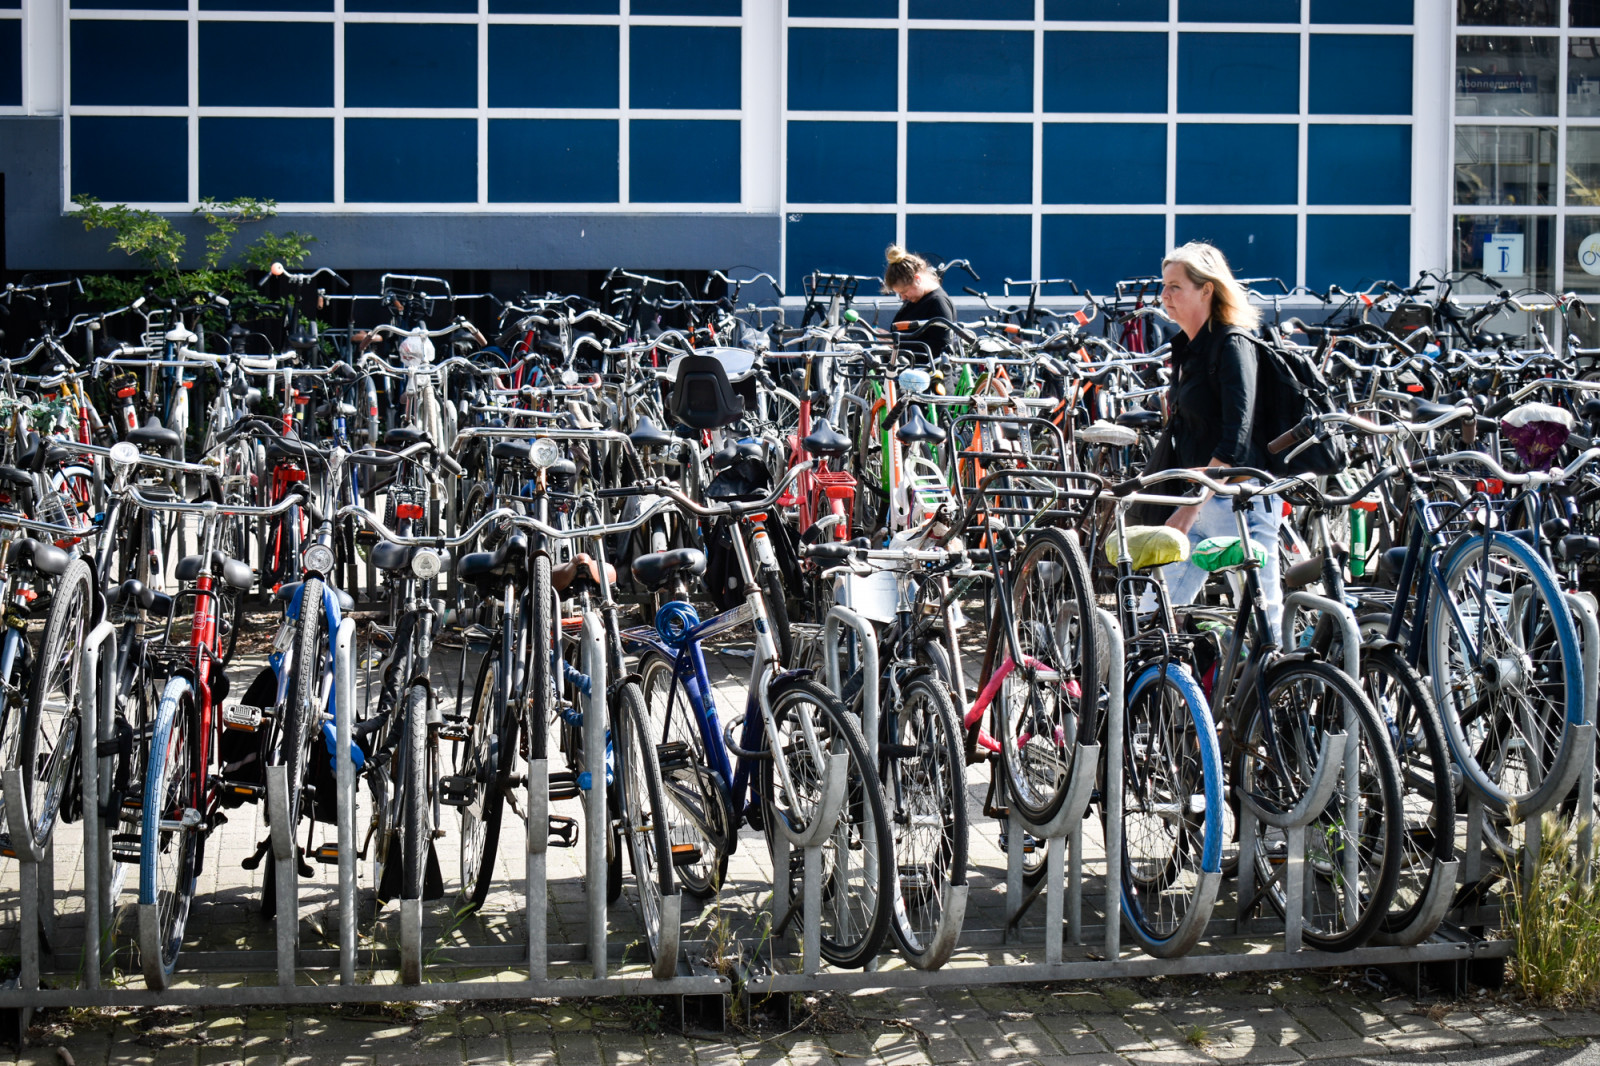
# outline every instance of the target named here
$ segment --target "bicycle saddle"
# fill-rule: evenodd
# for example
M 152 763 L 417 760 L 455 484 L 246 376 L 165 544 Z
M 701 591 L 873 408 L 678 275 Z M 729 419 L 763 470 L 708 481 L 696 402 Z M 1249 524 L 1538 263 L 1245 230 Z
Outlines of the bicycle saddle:
M 255 575 L 248 563 L 230 558 L 220 551 L 213 551 L 211 557 L 211 568 L 214 573 L 219 573 L 224 583 L 234 589 L 247 590 L 254 585 Z M 202 556 L 197 554 L 183 557 L 178 563 L 174 571 L 175 578 L 181 582 L 193 581 L 199 577 L 202 567 Z
M 642 450 L 647 448 L 671 446 L 677 438 L 654 424 L 649 418 L 645 417 L 640 419 L 636 429 L 629 434 L 629 439 L 636 449 Z
M 178 431 L 163 426 L 153 417 L 146 425 L 129 431 L 127 440 L 139 447 L 174 448 L 182 444 L 182 438 Z
M 320 449 L 305 444 L 296 438 L 269 437 L 266 443 L 265 454 L 268 464 L 273 466 L 289 463 L 303 463 L 309 466 L 325 466 L 326 458 Z
M 942 443 L 946 436 L 945 431 L 932 423 L 923 415 L 919 406 L 912 404 L 895 432 L 897 439 L 904 443 Z
M 1600 420 L 1600 399 L 1590 399 L 1582 403 L 1579 408 L 1579 414 L 1585 421 L 1592 424 Z
M 848 453 L 851 448 L 850 440 L 835 430 L 825 417 L 816 423 L 811 432 L 801 440 L 801 445 L 808 454 L 829 457 L 837 457 Z
M 503 576 L 513 567 L 520 569 L 526 565 L 528 542 L 526 534 L 518 532 L 508 537 L 492 552 L 475 552 L 462 556 L 457 566 L 458 577 L 463 581 L 482 581 L 490 577 Z
M 1454 406 L 1429 401 L 1419 397 L 1412 400 L 1411 405 L 1414 416 L 1421 421 L 1431 421 L 1454 411 Z
M 389 572 L 401 571 L 409 568 L 415 553 L 420 549 L 416 546 L 403 545 L 381 540 L 372 546 L 369 556 L 372 565 L 377 569 Z M 449 549 L 435 549 L 441 557 L 441 569 L 447 569 L 451 561 Z
M 16 467 L 7 465 L 0 465 L 0 482 L 4 482 L 19 488 L 31 488 L 33 483 L 30 475 L 25 471 Z
M 551 571 L 551 579 L 554 590 L 565 591 L 577 580 L 588 580 L 597 591 L 614 583 L 616 578 L 615 568 L 609 563 L 605 563 L 605 580 L 603 584 L 598 562 L 586 553 L 580 553 L 573 558 L 553 567 Z
M 658 589 L 673 575 L 681 572 L 696 575 L 702 575 L 707 567 L 705 553 L 695 548 L 680 548 L 637 556 L 632 562 L 631 571 L 635 579 L 650 589 Z
M 272 594 L 273 598 L 284 603 L 292 602 L 305 582 L 302 581 L 281 584 Z M 334 589 L 342 613 L 355 610 L 355 602 L 352 596 L 342 589 Z M 325 583 L 324 588 L 332 588 Z
M 532 444 L 530 441 L 502 440 L 494 444 L 491 450 L 493 458 L 507 462 L 527 464 L 531 461 Z
M 28 536 L 14 541 L 9 558 L 9 566 L 30 566 L 41 575 L 58 576 L 66 571 L 72 560 L 69 553 L 54 545 Z
M 131 603 L 160 617 L 170 616 L 174 602 L 170 596 L 147 587 L 137 579 L 128 579 L 115 589 L 110 598 L 113 604 Z
M 426 439 L 426 435 L 421 429 L 412 427 L 393 427 L 386 432 L 383 439 L 384 447 L 399 450 Z
M 711 454 L 708 461 L 713 469 L 722 470 L 745 458 L 760 460 L 763 456 L 763 449 L 757 441 L 730 441 L 724 447 Z
M 1161 423 L 1161 417 L 1160 412 L 1140 409 L 1123 412 L 1114 418 L 1115 424 L 1139 430 L 1153 430 L 1159 428 Z

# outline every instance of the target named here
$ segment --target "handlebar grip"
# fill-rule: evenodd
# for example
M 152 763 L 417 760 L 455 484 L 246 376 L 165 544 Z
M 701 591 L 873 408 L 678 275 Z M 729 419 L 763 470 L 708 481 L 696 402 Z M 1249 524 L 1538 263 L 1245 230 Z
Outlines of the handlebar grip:
M 1310 420 L 1304 420 L 1268 443 L 1267 448 L 1270 454 L 1278 455 L 1298 444 L 1306 441 L 1312 436 L 1313 428 Z
M 595 494 L 597 498 L 625 498 L 645 494 L 639 486 L 623 486 L 619 487 L 601 488 L 596 490 Z
M 1141 475 L 1115 485 L 1111 486 L 1109 490 L 1112 495 L 1120 497 L 1129 495 L 1144 486 L 1144 476 Z
M 465 476 L 465 469 L 451 456 L 447 453 L 435 450 L 441 465 L 452 474 L 458 477 Z

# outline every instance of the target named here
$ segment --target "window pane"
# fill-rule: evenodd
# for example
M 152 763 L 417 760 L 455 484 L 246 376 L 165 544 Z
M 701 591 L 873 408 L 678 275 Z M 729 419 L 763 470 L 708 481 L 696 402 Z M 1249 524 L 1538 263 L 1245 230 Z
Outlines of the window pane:
M 1568 131 L 1566 186 L 1566 200 L 1569 205 L 1600 205 L 1600 128 L 1575 128 Z
M 1179 215 L 1176 219 L 1175 238 L 1178 245 L 1194 240 L 1210 242 L 1223 252 L 1234 274 L 1239 277 L 1277 277 L 1291 284 L 1296 271 L 1296 218 L 1292 215 Z
M 1334 283 L 1349 291 L 1360 291 L 1373 282 L 1388 280 L 1406 284 L 1410 276 L 1410 217 L 1402 215 L 1372 216 L 1311 216 L 1307 217 L 1306 285 L 1322 292 Z
M 1557 56 L 1555 38 L 1503 37 L 1460 37 L 1457 44 L 1456 111 L 1458 116 L 1531 115 L 1554 115 L 1556 111 Z
M 1046 0 L 1044 17 L 1048 20 L 1097 21 L 1138 20 L 1143 21 L 1165 21 L 1170 13 L 1166 0 Z
M 72 117 L 70 127 L 71 194 L 88 194 L 106 203 L 179 202 L 187 201 L 187 120 L 180 117 Z
M 898 14 L 898 0 L 789 0 L 789 15 L 796 18 L 803 17 L 851 18 L 896 18 Z
M 1186 22 L 1298 22 L 1300 18 L 1300 0 L 1179 0 L 1179 19 Z
M 740 69 L 741 31 L 733 27 L 634 26 L 630 30 L 630 107 L 637 108 L 739 109 L 741 96 Z
M 1177 152 L 1177 202 L 1189 204 L 1293 204 L 1297 202 L 1298 130 L 1289 124 L 1183 124 L 1178 127 Z
M 646 120 L 630 121 L 630 201 L 637 203 L 737 203 L 740 199 L 740 129 L 738 121 Z
M 274 105 L 285 107 L 332 107 L 334 102 L 333 67 L 333 25 L 329 23 L 237 22 L 202 21 L 199 26 L 199 105 L 204 106 L 261 106 L 261 84 L 274 83 Z M 284 200 L 301 201 L 300 197 L 277 197 Z
M 637 15 L 672 15 L 725 16 L 738 17 L 741 13 L 739 0 L 632 0 L 630 11 Z
M 619 101 L 619 32 L 616 26 L 578 25 L 499 25 L 489 26 L 489 72 L 488 99 L 489 107 L 614 108 Z
M 1043 201 L 1048 204 L 1164 204 L 1166 199 L 1166 127 L 1164 123 L 1094 123 L 1080 124 L 1046 123 L 1043 128 Z
M 960 258 L 967 259 L 992 292 L 1005 277 L 1021 279 L 1031 276 L 1031 217 L 1027 215 L 924 215 L 908 214 L 906 224 L 906 245 L 934 264 Z M 952 275 L 951 282 L 958 296 L 960 287 Z
M 1573 27 L 1600 27 L 1600 0 L 1569 0 L 1569 25 Z
M 352 107 L 475 107 L 477 102 L 477 29 L 467 25 L 399 23 L 350 23 L 345 28 L 346 105 Z
M 617 14 L 619 9 L 618 0 L 490 0 L 489 12 L 499 14 Z
M 1190 113 L 1237 114 L 1296 113 L 1299 109 L 1299 37 L 1293 34 L 1181 33 L 1179 37 L 1179 111 Z
M 618 195 L 618 123 L 613 120 L 493 120 L 489 122 L 488 161 L 489 201 L 495 202 L 553 203 L 564 202 L 616 202 Z
M 1027 123 L 938 123 L 910 122 L 907 129 L 907 200 L 913 203 L 940 204 L 1027 203 L 1031 201 L 1032 125 Z
M 1456 128 L 1455 203 L 1463 205 L 1552 205 L 1552 185 L 1556 156 L 1556 135 L 1554 129 L 1530 127 L 1484 127 L 1462 126 Z
M 1464 26 L 1556 26 L 1558 21 L 1558 0 L 1458 0 L 1458 24 Z
M 1031 21 L 1034 15 L 1034 0 L 988 0 L 980 5 L 974 5 L 968 0 L 909 0 L 909 17 L 913 19 L 998 19 Z
M 1564 259 L 1564 288 L 1571 291 L 1590 292 L 1600 291 L 1600 215 L 1568 216 L 1565 222 Z
M 909 33 L 908 106 L 912 111 L 1031 111 L 1033 96 L 1033 38 L 1030 31 L 956 31 L 914 30 Z M 874 61 L 881 64 L 892 64 L 895 55 L 892 50 Z
M 70 24 L 71 58 L 71 104 L 76 105 L 132 105 L 183 106 L 188 103 L 187 78 L 187 25 L 179 21 L 96 20 L 73 20 Z M 149 62 L 149 56 L 163 56 L 160 63 Z M 144 164 L 143 152 L 137 158 Z
M 1308 130 L 1308 202 L 1312 204 L 1368 204 L 1405 205 L 1411 203 L 1411 127 L 1407 125 L 1311 125 Z
M 1311 19 L 1312 23 L 1337 24 L 1410 25 L 1414 20 L 1412 0 L 1312 0 Z
M 1372 114 L 1409 115 L 1412 110 L 1412 71 L 1413 39 L 1407 35 L 1315 34 L 1310 37 L 1309 107 L 1312 114 Z
M 349 202 L 400 203 L 449 203 L 472 202 L 477 199 L 477 123 L 470 119 L 353 119 L 345 119 L 345 192 Z M 418 152 L 418 145 L 425 145 L 427 150 Z
M 790 121 L 788 125 L 787 166 L 787 200 L 792 203 L 895 203 L 896 178 L 896 126 L 888 122 L 822 122 Z
M 814 271 L 880 276 L 884 267 L 883 253 L 886 247 L 895 240 L 895 215 L 806 213 L 786 216 L 786 289 L 802 293 L 804 276 Z M 872 295 L 864 285 L 860 291 L 861 295 Z
M 1053 31 L 1044 34 L 1044 109 L 1048 112 L 1164 113 L 1167 108 L 1167 69 L 1168 37 L 1167 33 L 1079 32 Z M 1128 70 L 1140 70 L 1140 76 L 1131 80 L 1125 77 Z
M 21 22 L 17 19 L 0 20 L 0 106 L 18 106 L 22 103 L 21 82 Z
M 333 119 L 208 117 L 199 119 L 199 194 L 203 199 L 228 200 L 242 196 L 292 203 L 325 203 L 333 200 L 333 143 L 334 123 Z
M 1568 116 L 1585 117 L 1600 115 L 1600 37 L 1574 37 L 1569 39 L 1569 55 L 1567 93 Z
M 1165 250 L 1165 218 L 1161 215 L 1047 215 L 1041 219 L 1041 271 L 1044 278 L 1071 278 L 1078 286 L 1099 293 L 1111 291 L 1118 280 L 1157 273 Z
M 1453 268 L 1459 270 L 1479 270 L 1495 278 L 1497 282 L 1513 289 L 1526 286 L 1547 289 L 1553 284 L 1552 218 L 1537 216 L 1477 216 L 1458 216 L 1454 221 L 1455 246 Z M 1472 286 L 1462 285 L 1457 291 L 1475 291 Z M 1490 256 L 1485 258 L 1485 245 L 1490 245 Z
M 788 107 L 792 110 L 869 111 L 896 111 L 898 104 L 896 59 L 898 47 L 896 30 L 862 29 L 790 28 L 788 38 Z

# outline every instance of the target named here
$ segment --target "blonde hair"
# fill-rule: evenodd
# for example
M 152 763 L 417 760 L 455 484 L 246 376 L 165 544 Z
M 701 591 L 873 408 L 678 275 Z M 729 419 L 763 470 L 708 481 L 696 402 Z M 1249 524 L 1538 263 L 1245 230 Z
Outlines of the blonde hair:
M 1200 286 L 1210 282 L 1214 288 L 1210 319 L 1224 326 L 1254 329 L 1260 324 L 1261 315 L 1258 309 L 1249 304 L 1246 291 L 1235 278 L 1223 254 L 1213 245 L 1198 241 L 1192 241 L 1171 252 L 1162 262 L 1162 270 L 1173 264 L 1181 265 L 1192 284 Z
M 928 262 L 921 256 L 911 252 L 896 244 L 891 244 L 886 250 L 885 255 L 887 262 L 883 277 L 885 294 L 892 294 L 896 287 L 911 284 L 918 274 L 930 270 Z

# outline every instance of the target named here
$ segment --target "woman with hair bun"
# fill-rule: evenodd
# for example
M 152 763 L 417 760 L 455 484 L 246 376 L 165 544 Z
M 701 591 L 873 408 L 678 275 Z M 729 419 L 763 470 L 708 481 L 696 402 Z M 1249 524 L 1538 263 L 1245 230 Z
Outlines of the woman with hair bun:
M 892 243 L 885 252 L 887 263 L 884 273 L 884 291 L 902 298 L 903 305 L 894 316 L 893 322 L 920 321 L 941 317 L 953 322 L 957 320 L 952 301 L 943 289 L 933 270 L 924 258 Z M 917 338 L 928 343 L 934 355 L 944 354 L 950 338 L 950 331 L 943 327 L 931 327 Z

